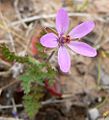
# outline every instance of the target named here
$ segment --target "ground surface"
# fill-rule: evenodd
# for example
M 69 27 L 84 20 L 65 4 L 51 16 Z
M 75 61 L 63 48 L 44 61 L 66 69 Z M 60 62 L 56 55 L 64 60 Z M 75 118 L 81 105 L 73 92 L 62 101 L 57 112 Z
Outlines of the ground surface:
M 102 1 L 96 0 L 66 0 L 68 1 L 63 0 L 59 1 L 59 0 L 17 0 L 0 0 L 0 43 L 6 43 L 10 49 L 12 51 L 18 54 L 25 51 L 30 55 L 32 55 L 31 53 L 30 44 L 32 37 L 39 39 L 39 34 L 42 30 L 43 27 L 55 27 L 55 17 L 53 16 L 59 8 L 63 6 L 67 9 L 70 14 L 71 12 L 70 20 L 71 26 L 70 24 L 70 29 L 75 26 L 79 23 L 88 20 L 93 20 L 96 24 L 94 31 L 82 40 L 96 47 L 98 51 L 98 55 L 94 58 L 88 58 L 77 55 L 71 52 L 72 56 L 72 66 L 70 72 L 66 75 L 60 72 L 58 78 L 60 79 L 63 93 L 63 98 L 64 102 L 60 103 L 61 100 L 56 99 L 60 102 L 56 104 L 56 103 L 48 105 L 48 104 L 41 108 L 38 114 L 36 115 L 35 120 L 85 120 L 87 115 L 87 111 L 91 108 L 95 108 L 99 111 L 101 116 L 102 116 L 104 112 L 109 111 L 109 51 L 109 12 L 108 14 L 109 6 L 109 0 L 100 0 Z M 14 120 L 8 117 L 13 117 L 12 112 L 13 108 L 13 104 L 17 104 L 19 108 L 17 108 L 19 112 L 19 116 L 21 116 L 21 119 L 26 119 L 27 115 L 24 110 L 22 106 L 22 99 L 23 93 L 16 92 L 19 88 L 19 82 L 17 78 L 13 78 L 9 71 L 13 64 L 6 61 L 2 58 L 2 53 L 0 53 L 0 93 L 1 91 L 0 102 L 0 116 L 7 120 Z M 54 65 L 57 65 L 57 58 L 56 56 L 51 59 L 51 63 Z M 1 107 L 7 107 L 4 109 Z

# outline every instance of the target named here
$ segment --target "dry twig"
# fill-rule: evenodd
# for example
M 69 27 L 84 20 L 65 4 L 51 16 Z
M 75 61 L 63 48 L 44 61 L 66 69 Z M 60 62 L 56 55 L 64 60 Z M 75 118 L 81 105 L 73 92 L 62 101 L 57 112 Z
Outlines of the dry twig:
M 29 22 L 42 19 L 55 18 L 56 16 L 56 14 L 51 14 L 49 15 L 38 15 L 26 18 L 23 19 L 19 21 L 14 21 L 8 25 L 11 26 L 15 26 L 21 24 L 22 22 L 26 22 L 24 23 Z M 68 13 L 69 16 L 74 17 L 84 17 L 93 19 L 97 20 L 101 22 L 109 22 L 106 20 L 102 17 L 96 15 L 92 15 L 87 13 Z
M 16 52 L 15 47 L 14 41 L 10 31 L 7 31 L 9 36 L 10 41 L 12 46 L 12 51 L 15 52 Z M 3 22 L 4 27 L 7 28 L 8 28 L 6 21 L 1 12 L 0 11 L 0 16 Z

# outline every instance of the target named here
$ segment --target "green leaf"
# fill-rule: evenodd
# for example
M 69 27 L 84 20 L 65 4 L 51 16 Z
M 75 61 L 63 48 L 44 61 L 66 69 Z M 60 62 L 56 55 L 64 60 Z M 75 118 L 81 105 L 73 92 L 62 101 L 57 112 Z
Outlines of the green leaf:
M 28 94 L 30 92 L 31 84 L 31 76 L 27 75 L 22 75 L 21 77 L 20 75 L 20 80 L 22 80 L 22 84 L 24 91 L 25 94 Z
M 11 61 L 9 62 L 14 62 L 14 61 L 22 63 L 26 63 L 29 62 L 28 57 L 27 56 L 23 57 L 15 55 L 15 53 L 11 52 L 10 51 L 8 47 L 4 44 L 1 44 L 0 47 L 0 52 L 2 53 L 6 60 Z
M 26 69 L 24 74 L 20 76 L 20 78 L 18 79 L 22 80 L 22 85 L 25 92 L 27 95 L 30 91 L 31 87 L 31 83 L 33 83 L 33 82 L 40 85 L 43 85 L 45 80 L 46 80 L 46 79 L 51 81 L 54 80 L 54 79 L 56 75 L 56 71 L 55 71 L 49 66 L 48 65 L 48 64 L 41 62 L 43 63 L 39 63 L 27 65 L 25 69 Z
M 43 93 L 43 89 L 41 87 L 37 86 L 37 88 L 33 88 L 30 94 L 26 95 L 25 95 L 23 99 L 24 99 L 24 106 L 26 111 L 31 119 L 33 119 L 35 115 L 39 110 L 41 108 L 41 104 L 40 101 L 43 96 L 42 91 Z

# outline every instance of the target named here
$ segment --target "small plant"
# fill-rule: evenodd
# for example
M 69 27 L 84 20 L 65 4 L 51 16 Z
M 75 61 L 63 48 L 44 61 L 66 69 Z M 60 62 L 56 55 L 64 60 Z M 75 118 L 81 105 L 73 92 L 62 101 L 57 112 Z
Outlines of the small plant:
M 26 111 L 31 118 L 35 117 L 34 116 L 38 111 L 41 107 L 41 100 L 43 97 L 43 92 L 45 88 L 49 91 L 51 95 L 53 95 L 61 97 L 62 93 L 60 91 L 60 87 L 56 81 L 57 71 L 53 69 L 53 68 L 49 61 L 55 52 L 53 51 L 49 57 L 45 52 L 44 47 L 51 48 L 58 48 L 58 63 L 62 72 L 69 72 L 71 64 L 70 57 L 70 56 L 66 48 L 68 47 L 69 48 L 75 52 L 84 56 L 93 57 L 97 55 L 96 49 L 83 42 L 78 41 L 75 39 L 79 39 L 83 37 L 92 31 L 95 25 L 93 21 L 87 21 L 82 23 L 73 29 L 72 28 L 71 32 L 66 35 L 66 32 L 68 28 L 69 24 L 69 19 L 66 11 L 62 8 L 57 12 L 56 19 L 56 27 L 57 33 L 53 30 L 49 31 L 49 33 L 43 35 L 40 39 L 40 43 L 35 44 L 37 43 L 34 41 L 32 41 L 32 50 L 33 54 L 37 53 L 37 59 L 32 56 L 28 56 L 22 57 L 18 56 L 11 52 L 10 51 L 4 44 L 0 46 L 0 50 L 5 60 L 12 62 L 18 62 L 24 64 L 25 68 L 24 72 L 23 74 L 19 76 L 19 78 L 22 82 L 22 86 L 25 94 L 23 98 L 24 98 L 24 106 Z

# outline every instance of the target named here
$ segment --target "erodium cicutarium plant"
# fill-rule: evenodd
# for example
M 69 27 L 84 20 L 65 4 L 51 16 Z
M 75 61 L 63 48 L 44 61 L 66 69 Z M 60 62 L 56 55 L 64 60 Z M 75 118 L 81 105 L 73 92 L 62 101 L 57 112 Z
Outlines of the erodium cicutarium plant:
M 73 51 L 81 55 L 89 57 L 94 57 L 98 54 L 97 53 L 96 49 L 87 44 L 83 42 L 77 41 L 77 39 L 79 39 L 83 37 L 92 31 L 95 26 L 94 22 L 92 21 L 87 21 L 80 24 L 74 28 L 67 34 L 66 33 L 68 29 L 69 23 L 69 18 L 67 12 L 62 8 L 57 12 L 56 19 L 56 29 L 58 33 L 58 35 L 57 35 L 53 33 L 49 33 L 41 37 L 40 42 L 42 45 L 49 48 L 53 48 L 58 47 L 58 63 L 60 67 L 60 69 L 64 72 L 68 72 L 70 68 L 71 64 L 70 56 L 66 48 L 67 46 Z

